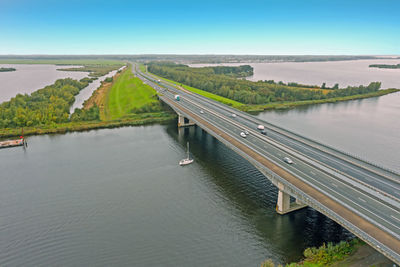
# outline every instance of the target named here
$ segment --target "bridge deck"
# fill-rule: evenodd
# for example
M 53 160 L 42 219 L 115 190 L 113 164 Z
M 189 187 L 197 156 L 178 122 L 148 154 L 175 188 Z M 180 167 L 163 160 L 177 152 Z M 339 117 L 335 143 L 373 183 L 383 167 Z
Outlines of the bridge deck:
M 339 223 L 396 262 L 400 262 L 400 236 L 398 216 L 400 215 L 399 208 L 397 174 L 384 170 L 380 171 L 379 167 L 372 164 L 368 167 L 356 166 L 361 163 L 356 160 L 348 161 L 349 158 L 336 158 L 335 152 L 318 150 L 318 145 L 304 139 L 298 138 L 289 140 L 287 136 L 296 134 L 268 126 L 269 132 L 274 131 L 274 136 L 265 137 L 254 131 L 254 126 L 259 122 L 248 114 L 243 114 L 221 104 L 216 104 L 196 94 L 178 91 L 185 96 L 178 102 L 173 100 L 173 94 L 178 93 L 177 89 L 165 84 L 163 88 L 152 82 L 153 78 L 138 74 L 158 90 L 163 91 L 164 95 L 160 95 L 161 99 L 181 114 L 187 117 L 248 160 L 253 164 L 272 181 L 277 180 L 286 184 L 291 194 Z M 277 163 L 277 156 L 281 153 L 288 153 L 295 158 L 297 165 L 289 167 Z M 238 136 L 237 132 L 247 128 L 252 134 L 245 140 Z M 228 118 L 232 112 L 240 114 L 237 119 Z M 375 183 L 362 180 L 365 175 Z M 206 114 L 198 114 L 200 108 L 206 110 Z M 328 157 L 326 161 L 321 160 L 320 157 Z M 341 166 L 347 167 L 342 171 Z M 165 91 L 165 87 L 170 91 Z M 380 181 L 384 181 L 381 186 Z

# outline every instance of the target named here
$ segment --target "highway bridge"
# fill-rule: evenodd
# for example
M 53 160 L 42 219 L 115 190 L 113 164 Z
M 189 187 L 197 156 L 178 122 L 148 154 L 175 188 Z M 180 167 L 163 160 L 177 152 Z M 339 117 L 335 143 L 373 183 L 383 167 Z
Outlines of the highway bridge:
M 138 66 L 134 65 L 134 74 L 159 92 L 159 98 L 178 113 L 178 126 L 197 125 L 239 154 L 251 163 L 279 188 L 277 204 L 277 212 L 284 214 L 306 206 L 310 206 L 332 219 L 398 264 L 400 265 L 400 174 L 331 147 L 312 140 L 220 103 L 188 91 L 177 85 L 163 80 L 149 73 L 144 73 L 139 70 Z M 266 135 L 262 134 L 256 127 L 264 124 Z M 293 164 L 289 164 L 283 160 L 286 156 L 293 160 Z M 245 131 L 249 132 L 246 138 L 242 137 L 240 133 Z M 180 101 L 173 99 L 176 94 L 180 95 Z

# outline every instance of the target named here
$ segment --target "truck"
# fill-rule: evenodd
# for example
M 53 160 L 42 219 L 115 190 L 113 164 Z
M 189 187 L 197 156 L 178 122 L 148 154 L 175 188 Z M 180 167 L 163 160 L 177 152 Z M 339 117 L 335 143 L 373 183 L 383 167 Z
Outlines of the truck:
M 176 101 L 180 101 L 180 96 L 179 95 L 175 95 L 174 98 Z

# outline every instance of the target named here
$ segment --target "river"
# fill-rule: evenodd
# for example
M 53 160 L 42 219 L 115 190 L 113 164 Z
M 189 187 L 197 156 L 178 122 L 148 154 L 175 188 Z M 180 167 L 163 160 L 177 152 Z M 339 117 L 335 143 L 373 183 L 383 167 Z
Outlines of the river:
M 396 171 L 400 173 L 400 92 L 379 97 L 335 103 L 331 103 L 299 107 L 287 110 L 270 111 L 261 113 L 257 116 L 262 119 L 313 139 L 340 149 L 367 160 Z
M 382 82 L 382 88 L 400 88 L 400 69 L 391 69 L 369 68 L 370 64 L 396 64 L 400 63 L 400 59 L 380 59 L 376 60 L 364 60 L 342 61 L 310 62 L 290 62 L 268 63 L 239 63 L 209 64 L 188 64 L 192 67 L 215 66 L 228 66 L 251 65 L 254 69 L 254 75 L 247 78 L 252 81 L 269 80 L 288 82 L 295 82 L 303 84 L 321 86 L 323 82 L 328 86 L 332 86 L 336 83 L 339 83 L 340 88 L 350 86 L 367 85 L 371 82 L 377 81 Z
M 74 67 L 79 67 L 77 66 L 61 66 L 42 64 L 0 64 L 0 67 L 11 67 L 16 69 L 16 71 L 8 72 L 0 72 L 0 102 L 7 101 L 18 94 L 29 94 L 48 85 L 53 84 L 57 79 L 70 78 L 78 80 L 88 76 L 88 72 L 64 71 L 58 71 L 59 68 Z
M 277 193 L 276 188 L 249 163 L 199 128 L 194 128 L 178 130 L 175 122 L 168 125 L 160 125 L 99 130 L 61 135 L 49 135 L 28 137 L 28 149 L 18 148 L 0 150 L 0 159 L 2 171 L 0 182 L 0 266 L 166 266 L 258 266 L 264 260 L 270 258 L 280 262 L 298 260 L 304 248 L 327 241 L 338 241 L 351 236 L 348 232 L 324 216 L 309 208 L 284 216 L 276 215 L 275 208 Z M 185 148 L 188 140 L 196 163 L 181 168 L 178 163 L 185 155 Z
M 102 76 L 95 80 L 86 87 L 80 91 L 78 95 L 75 96 L 75 101 L 73 105 L 71 106 L 70 110 L 70 114 L 72 114 L 76 108 L 81 108 L 83 107 L 83 103 L 89 98 L 96 89 L 100 87 L 102 81 L 109 77 L 113 77 L 117 72 L 117 71 L 121 70 L 125 68 L 125 66 L 124 66 L 120 68 L 120 69 L 112 71 Z
M 29 136 L 27 148 L 0 149 L 0 266 L 161 266 L 259 266 L 262 261 L 269 258 L 280 263 L 299 260 L 305 247 L 320 245 L 328 241 L 337 242 L 352 235 L 334 222 L 310 208 L 282 216 L 275 213 L 277 189 L 249 163 L 198 127 L 178 130 L 174 121 L 173 124 L 98 130 L 60 135 Z M 398 120 L 400 113 L 400 92 L 376 98 L 303 107 L 290 110 L 265 112 L 256 116 L 399 171 L 400 131 Z M 189 141 L 194 164 L 184 167 L 178 166 L 179 159 L 185 158 L 186 141 Z

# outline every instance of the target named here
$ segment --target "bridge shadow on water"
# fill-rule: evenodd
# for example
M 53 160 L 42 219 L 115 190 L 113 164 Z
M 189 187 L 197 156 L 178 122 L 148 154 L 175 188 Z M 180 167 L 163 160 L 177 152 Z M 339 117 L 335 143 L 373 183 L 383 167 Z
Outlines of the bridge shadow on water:
M 210 183 L 217 188 L 223 198 L 227 200 L 240 215 L 241 219 L 247 222 L 259 238 L 265 248 L 271 253 L 271 257 L 278 258 L 286 262 L 296 261 L 300 259 L 305 248 L 312 246 L 319 246 L 323 243 L 345 240 L 354 237 L 351 233 L 324 215 L 309 207 L 283 216 L 276 213 L 275 209 L 278 191 L 276 187 L 250 163 L 199 127 L 177 128 L 176 123 L 172 123 L 165 128 L 171 139 L 180 144 L 184 150 L 189 141 L 191 156 L 195 159 L 195 163 L 199 166 L 208 174 L 206 183 Z

